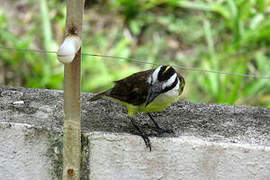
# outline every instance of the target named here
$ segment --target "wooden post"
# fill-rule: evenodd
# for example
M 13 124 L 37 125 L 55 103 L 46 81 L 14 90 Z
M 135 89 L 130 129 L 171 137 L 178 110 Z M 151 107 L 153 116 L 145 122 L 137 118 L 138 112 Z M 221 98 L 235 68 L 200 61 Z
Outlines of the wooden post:
M 72 62 L 64 65 L 64 125 L 63 148 L 63 179 L 66 180 L 70 179 L 75 180 L 79 180 L 80 178 L 81 149 L 81 113 L 80 109 L 81 79 L 81 49 L 76 54 Z M 67 11 L 66 26 L 66 37 L 75 36 L 79 37 L 81 40 L 82 28 L 82 23 L 84 7 L 84 0 L 66 0 Z

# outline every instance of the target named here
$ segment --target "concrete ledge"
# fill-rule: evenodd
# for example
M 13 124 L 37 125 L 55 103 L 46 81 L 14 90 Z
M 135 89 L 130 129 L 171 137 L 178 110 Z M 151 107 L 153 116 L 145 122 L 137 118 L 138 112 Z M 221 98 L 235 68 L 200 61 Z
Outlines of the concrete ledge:
M 102 179 L 106 180 L 127 179 L 199 179 L 226 179 L 230 180 L 235 179 L 268 179 L 270 174 L 270 147 L 244 145 L 240 145 L 228 143 L 216 143 L 203 141 L 200 139 L 193 137 L 165 138 L 151 138 L 154 147 L 152 152 L 146 152 L 141 141 L 137 137 L 124 134 L 121 135 L 96 133 L 89 136 L 90 154 L 89 158 L 90 166 L 90 179 Z
M 92 103 L 86 101 L 93 95 L 89 94 L 82 94 L 83 161 L 82 168 L 83 179 L 221 179 L 268 179 L 270 175 L 270 109 L 255 107 L 233 106 L 198 103 L 193 103 L 181 101 L 174 104 L 164 112 L 154 114 L 161 126 L 171 128 L 175 131 L 175 134 L 169 134 L 159 135 L 148 126 L 151 122 L 143 115 L 138 115 L 136 120 L 140 126 L 144 128 L 144 131 L 152 135 L 151 139 L 154 151 L 150 152 L 145 147 L 140 137 L 131 134 L 136 133 L 126 118 L 126 110 L 117 104 L 104 100 Z M 62 165 L 62 142 L 63 96 L 62 91 L 1 87 L 0 92 L 0 176 L 6 180 L 13 179 L 61 179 Z
M 55 161 L 60 156 L 57 144 L 52 141 L 55 138 L 60 139 L 59 135 L 55 134 L 52 138 L 49 132 L 45 129 L 34 127 L 30 125 L 25 124 L 9 123 L 2 122 L 0 125 L 0 171 L 1 179 L 9 180 L 32 179 L 40 179 L 44 180 L 53 179 L 57 179 L 56 177 L 60 175 L 60 172 L 56 172 L 61 168 L 53 169 L 57 166 L 59 166 L 59 162 Z

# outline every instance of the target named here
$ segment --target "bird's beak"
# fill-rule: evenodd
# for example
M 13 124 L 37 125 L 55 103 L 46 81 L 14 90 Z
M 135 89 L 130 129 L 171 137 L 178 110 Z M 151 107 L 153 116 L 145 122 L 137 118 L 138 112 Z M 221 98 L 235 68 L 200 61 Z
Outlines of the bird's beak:
M 150 90 L 150 92 L 146 100 L 146 104 L 145 107 L 146 107 L 160 94 L 159 91 L 153 91 L 152 87 Z

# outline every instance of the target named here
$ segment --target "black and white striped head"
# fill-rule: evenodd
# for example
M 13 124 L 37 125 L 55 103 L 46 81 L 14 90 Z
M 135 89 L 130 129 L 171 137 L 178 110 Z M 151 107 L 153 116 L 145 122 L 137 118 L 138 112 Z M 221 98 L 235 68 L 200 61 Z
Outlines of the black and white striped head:
M 182 79 L 182 76 L 180 80 L 177 73 L 173 67 L 168 65 L 162 65 L 164 66 L 160 66 L 156 69 L 154 71 L 148 79 L 148 83 L 150 84 L 150 87 L 148 95 L 146 102 L 146 106 L 150 103 L 159 95 L 163 93 L 170 93 L 170 91 L 173 96 L 175 94 L 177 97 L 178 95 L 181 87 L 184 85 L 184 81 Z M 181 84 L 182 82 L 182 80 L 183 82 L 183 85 Z

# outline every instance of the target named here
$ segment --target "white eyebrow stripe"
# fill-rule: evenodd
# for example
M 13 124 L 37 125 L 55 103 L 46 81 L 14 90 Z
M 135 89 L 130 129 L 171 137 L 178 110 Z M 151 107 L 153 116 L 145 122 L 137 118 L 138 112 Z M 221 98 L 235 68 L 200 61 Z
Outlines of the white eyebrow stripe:
M 171 76 L 171 78 L 166 81 L 162 86 L 163 90 L 164 89 L 167 87 L 171 86 L 173 84 L 177 77 L 177 75 L 175 72 L 173 76 Z
M 153 79 L 152 83 L 156 82 L 157 78 L 158 78 L 158 74 L 162 66 L 160 66 L 153 72 L 152 77 L 153 78 L 152 81 Z

